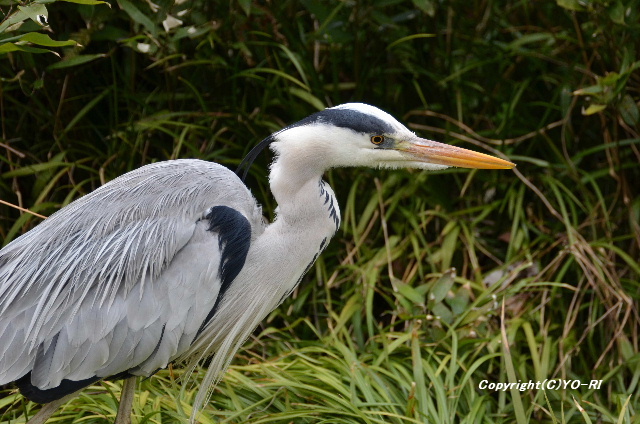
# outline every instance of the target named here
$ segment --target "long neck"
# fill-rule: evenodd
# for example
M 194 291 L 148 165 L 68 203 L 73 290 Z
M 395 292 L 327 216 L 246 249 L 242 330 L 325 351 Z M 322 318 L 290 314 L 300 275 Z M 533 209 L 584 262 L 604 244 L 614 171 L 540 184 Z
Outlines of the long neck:
M 276 219 L 258 236 L 252 241 L 244 266 L 225 294 L 214 317 L 187 355 L 211 352 L 217 349 L 222 353 L 217 354 L 212 366 L 219 371 L 228 365 L 228 353 L 236 349 L 262 319 L 278 305 L 297 285 L 316 260 L 340 225 L 340 212 L 332 190 L 322 179 L 322 171 L 311 164 L 299 166 L 302 158 L 284 154 L 277 156 L 271 168 L 270 181 L 272 192 L 278 203 Z
M 272 166 L 269 180 L 272 193 L 278 205 L 276 223 L 280 221 L 279 225 L 301 226 L 308 232 L 316 231 L 325 235 L 329 231 L 335 232 L 339 226 L 340 212 L 332 190 L 321 178 L 325 168 L 312 154 L 305 153 L 298 150 L 279 152 Z M 327 229 L 329 221 L 332 225 Z
M 340 225 L 340 211 L 332 190 L 321 178 L 326 167 L 314 159 L 314 155 L 307 152 L 299 154 L 289 149 L 285 152 L 277 152 L 276 159 L 271 167 L 270 182 L 272 193 L 278 203 L 276 219 L 252 242 L 244 267 L 226 292 L 217 312 L 206 329 L 186 354 L 204 358 L 215 352 L 203 384 L 209 386 L 229 363 L 233 353 L 266 315 L 274 309 L 296 286 L 318 257 Z M 205 396 L 199 394 L 195 403 L 202 405 Z

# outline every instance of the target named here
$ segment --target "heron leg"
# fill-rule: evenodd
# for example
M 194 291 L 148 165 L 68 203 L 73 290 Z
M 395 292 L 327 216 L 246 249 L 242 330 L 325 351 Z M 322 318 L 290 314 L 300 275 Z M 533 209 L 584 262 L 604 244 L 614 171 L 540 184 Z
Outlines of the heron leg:
M 115 424 L 131 424 L 131 417 L 133 402 L 135 394 L 136 384 L 137 377 L 130 377 L 124 380 L 119 406 L 115 422 Z
M 27 424 L 43 424 L 56 412 L 58 408 L 69 400 L 77 395 L 77 391 L 73 393 L 59 399 L 46 404 L 42 406 L 42 407 L 31 419 L 27 421 Z

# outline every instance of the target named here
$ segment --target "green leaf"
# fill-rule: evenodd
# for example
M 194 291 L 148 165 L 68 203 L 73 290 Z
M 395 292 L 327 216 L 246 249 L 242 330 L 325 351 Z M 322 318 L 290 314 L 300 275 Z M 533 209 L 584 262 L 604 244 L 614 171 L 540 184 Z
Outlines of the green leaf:
M 451 311 L 447 306 L 442 303 L 436 303 L 431 309 L 432 314 L 439 318 L 442 321 L 450 325 L 453 320 L 453 315 Z
M 20 51 L 22 50 L 21 46 L 16 46 L 15 44 L 11 43 L 6 43 L 1 45 L 0 46 L 0 54 L 2 54 L 14 51 Z
M 51 53 L 55 54 L 59 56 L 56 52 L 50 51 L 50 50 L 27 46 L 17 45 L 10 43 L 7 43 L 0 45 L 0 54 L 2 54 L 15 51 L 19 51 L 31 53 Z
M 435 282 L 431 291 L 430 298 L 429 300 L 438 303 L 442 301 L 450 290 L 454 283 L 455 269 L 449 269 Z
M 605 109 L 607 105 L 597 104 L 592 104 L 587 107 L 587 109 L 583 111 L 583 115 L 592 115 L 601 111 Z
M 154 22 L 128 0 L 118 0 L 118 2 L 122 10 L 123 10 L 137 23 L 145 27 L 152 35 L 157 36 L 158 30 L 157 26 L 153 23 Z
M 431 38 L 435 37 L 435 34 L 425 33 L 421 33 L 419 34 L 415 34 L 403 37 L 394 41 L 387 46 L 386 49 L 389 50 L 397 45 L 398 45 L 407 41 L 423 38 Z
M 23 10 L 18 10 L 11 15 L 4 21 L 0 24 L 0 33 L 4 32 L 6 29 L 15 24 L 22 22 L 28 18 L 27 14 L 22 11 Z
M 30 165 L 7 172 L 1 175 L 3 179 L 21 176 L 31 175 L 35 174 L 52 169 L 56 169 L 62 167 L 70 167 L 73 165 L 67 162 L 57 161 L 52 161 L 50 162 Z
M 76 66 L 101 58 L 106 57 L 106 54 L 92 54 L 90 55 L 81 55 L 75 56 L 69 59 L 66 59 L 48 66 L 47 69 L 49 70 L 66 68 Z
M 625 8 L 621 1 L 617 0 L 612 3 L 609 8 L 608 11 L 609 18 L 616 24 L 625 25 Z
M 319 111 L 325 109 L 326 106 L 322 103 L 322 101 L 306 90 L 301 89 L 297 87 L 288 87 L 288 91 L 295 96 L 308 103 Z
M 622 99 L 618 106 L 618 110 L 622 117 L 625 122 L 630 126 L 636 126 L 640 121 L 640 113 L 638 105 L 630 94 L 626 94 Z
M 440 249 L 441 255 L 441 265 L 444 270 L 450 267 L 453 256 L 454 255 L 459 238 L 460 228 L 455 221 L 450 221 L 443 230 L 444 238 Z
M 583 11 L 586 9 L 580 4 L 579 0 L 556 0 L 557 5 L 565 9 L 575 11 Z
M 618 417 L 617 424 L 622 424 L 625 422 L 625 418 L 629 419 L 627 414 L 629 414 L 628 410 L 629 406 L 630 398 L 631 400 L 632 395 L 629 395 L 626 399 L 623 405 L 622 405 L 620 413 Z
M 432 0 L 412 0 L 413 4 L 423 12 L 429 16 L 434 18 L 436 12 L 435 7 L 435 2 Z
M 272 74 L 294 83 L 296 84 L 305 90 L 310 91 L 310 88 L 302 82 L 294 77 L 278 69 L 266 68 L 255 68 L 251 69 L 248 69 L 239 73 L 235 76 L 245 77 L 250 76 L 256 77 L 261 73 Z
M 44 80 L 43 78 L 39 78 L 35 80 L 33 84 L 34 90 L 36 90 L 40 89 L 44 87 Z
M 419 293 L 419 292 L 409 285 L 399 280 L 394 282 L 394 286 L 398 291 L 401 295 L 409 300 L 413 303 L 419 305 L 424 305 L 424 296 Z
M 601 77 L 598 78 L 598 82 L 602 85 L 607 86 L 615 86 L 618 81 L 623 77 L 620 73 L 616 72 L 608 72 L 605 76 Z
M 506 48 L 511 50 L 522 47 L 523 45 L 528 44 L 538 43 L 542 42 L 547 43 L 555 41 L 553 34 L 540 32 L 538 33 L 526 34 L 522 36 L 507 44 Z
M 48 35 L 40 33 L 32 32 L 23 35 L 20 39 L 22 41 L 26 41 L 35 44 L 48 47 L 75 46 L 79 44 L 75 41 L 71 40 L 61 41 L 52 40 Z
M 251 12 L 251 0 L 238 0 L 238 3 L 243 10 L 247 16 L 249 16 Z
M 603 87 L 599 85 L 594 85 L 588 87 L 582 88 L 574 91 L 572 95 L 590 95 L 599 94 L 603 92 Z
M 467 309 L 469 302 L 469 290 L 463 286 L 458 290 L 452 298 L 445 298 L 446 302 L 450 307 L 453 313 L 457 315 L 463 314 Z

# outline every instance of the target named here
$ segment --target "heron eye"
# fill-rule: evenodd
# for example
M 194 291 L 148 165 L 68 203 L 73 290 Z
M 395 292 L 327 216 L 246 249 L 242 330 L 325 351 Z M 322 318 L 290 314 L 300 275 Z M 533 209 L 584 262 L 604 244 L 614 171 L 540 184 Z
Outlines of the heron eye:
M 376 145 L 378 145 L 382 143 L 385 139 L 386 138 L 382 135 L 373 135 L 371 138 L 371 142 Z

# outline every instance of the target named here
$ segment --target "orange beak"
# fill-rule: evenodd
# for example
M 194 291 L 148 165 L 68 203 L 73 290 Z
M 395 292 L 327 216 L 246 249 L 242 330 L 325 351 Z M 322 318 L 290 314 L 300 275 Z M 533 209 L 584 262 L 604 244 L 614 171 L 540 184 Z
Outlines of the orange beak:
M 517 166 L 513 163 L 499 158 L 458 147 L 445 144 L 426 139 L 416 138 L 409 141 L 403 141 L 397 144 L 396 149 L 411 156 L 411 159 L 415 161 L 455 167 L 483 169 L 511 169 Z

